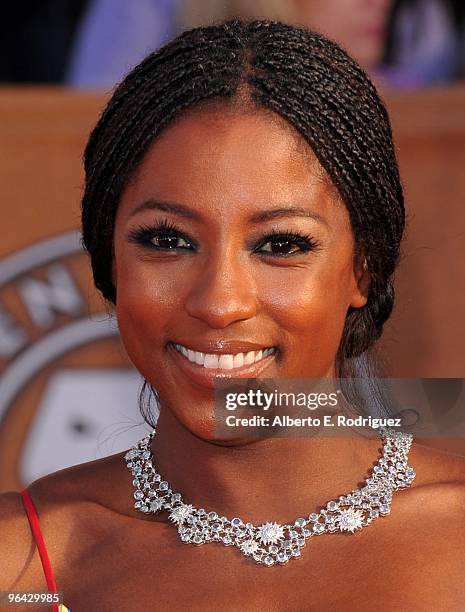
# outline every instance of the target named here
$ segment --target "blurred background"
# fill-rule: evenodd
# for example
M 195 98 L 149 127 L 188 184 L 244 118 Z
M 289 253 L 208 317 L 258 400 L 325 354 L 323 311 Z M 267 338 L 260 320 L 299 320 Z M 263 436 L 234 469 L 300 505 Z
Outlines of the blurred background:
M 235 16 L 271 18 L 310 27 L 337 41 L 366 69 L 380 90 L 390 111 L 406 196 L 408 226 L 401 264 L 396 279 L 397 305 L 378 349 L 387 374 L 394 377 L 438 378 L 449 381 L 447 398 L 441 397 L 441 417 L 462 402 L 465 373 L 465 95 L 465 3 L 457 0 L 155 0 L 29 0 L 4 6 L 0 28 L 0 164 L 1 172 L 0 245 L 0 489 L 18 489 L 44 474 L 126 449 L 147 430 L 140 417 L 137 401 L 142 379 L 131 365 L 118 338 L 117 320 L 94 289 L 88 262 L 79 245 L 80 205 L 83 179 L 82 154 L 87 138 L 114 87 L 139 60 L 186 29 Z M 464 439 L 431 440 L 430 444 L 465 455 Z M 436 392 L 424 401 L 438 400 Z
M 465 59 L 465 3 L 460 0 L 255 0 L 136 0 L 28 0 L 17 4 L 10 3 L 2 21 L 0 80 L 5 83 L 54 83 L 87 90 L 109 89 L 147 54 L 188 28 L 236 16 L 252 18 L 264 17 L 304 25 L 322 32 L 339 43 L 383 86 L 390 89 L 408 89 L 454 82 L 463 78 Z

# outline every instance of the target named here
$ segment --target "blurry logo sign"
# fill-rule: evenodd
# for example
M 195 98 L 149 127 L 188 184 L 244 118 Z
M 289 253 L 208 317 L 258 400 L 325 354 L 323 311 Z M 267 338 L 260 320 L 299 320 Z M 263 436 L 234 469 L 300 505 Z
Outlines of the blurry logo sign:
M 56 367 L 65 356 L 96 341 L 119 337 L 116 320 L 105 313 L 90 314 L 88 302 L 81 287 L 88 283 L 87 260 L 80 243 L 81 233 L 72 231 L 37 243 L 18 251 L 0 262 L 0 440 L 7 439 L 10 452 L 6 457 L 7 464 L 16 444 L 23 447 L 17 460 L 22 466 L 17 470 L 25 481 L 81 461 L 94 459 L 99 436 L 104 428 L 114 420 L 118 403 L 132 411 L 124 416 L 134 424 L 135 399 L 140 379 L 135 371 L 129 367 L 125 356 L 117 351 L 112 353 L 109 366 L 106 352 L 96 367 L 97 357 L 89 351 L 80 354 L 77 367 Z M 24 393 L 46 371 L 46 386 L 35 393 L 35 399 L 22 400 Z M 128 439 L 131 444 L 138 432 L 131 431 Z M 122 449 L 126 448 L 128 441 L 120 438 L 119 443 Z
M 9 285 L 14 284 L 20 303 L 17 313 L 22 313 L 21 319 L 28 318 L 32 325 L 26 325 L 18 320 L 16 313 L 12 312 L 0 300 L 0 359 L 6 363 L 0 378 L 0 419 L 28 380 L 49 364 L 68 351 L 96 339 L 118 334 L 117 324 L 110 325 L 108 321 L 92 320 L 87 314 L 87 304 L 82 296 L 71 271 L 66 264 L 66 258 L 75 254 L 82 254 L 79 232 L 70 232 L 25 248 L 11 256 L 0 264 L 0 289 L 2 293 Z M 39 268 L 45 268 L 45 280 L 37 279 L 32 273 Z M 65 324 L 57 324 L 60 315 L 67 315 Z

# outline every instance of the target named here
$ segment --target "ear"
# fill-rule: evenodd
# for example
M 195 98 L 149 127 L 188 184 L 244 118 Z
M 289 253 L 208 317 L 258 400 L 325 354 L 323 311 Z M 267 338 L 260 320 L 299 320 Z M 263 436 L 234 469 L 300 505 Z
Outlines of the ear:
M 370 273 L 369 273 L 367 261 L 363 253 L 354 256 L 354 265 L 353 269 L 354 279 L 354 287 L 350 305 L 355 308 L 361 308 L 367 303 L 370 286 Z

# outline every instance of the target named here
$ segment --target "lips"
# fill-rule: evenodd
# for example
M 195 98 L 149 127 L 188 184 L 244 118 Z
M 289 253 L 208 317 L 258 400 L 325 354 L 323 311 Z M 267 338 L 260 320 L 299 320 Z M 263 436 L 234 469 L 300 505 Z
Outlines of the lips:
M 215 381 L 236 378 L 255 378 L 274 361 L 278 351 L 275 347 L 261 346 L 255 350 L 244 352 L 226 353 L 224 347 L 222 352 L 218 352 L 218 348 L 216 344 L 216 352 L 206 353 L 202 351 L 194 351 L 198 344 L 191 343 L 187 346 L 178 343 L 168 342 L 168 349 L 176 364 L 186 376 L 196 383 L 204 387 L 213 388 Z M 241 343 L 239 346 L 248 348 L 253 343 Z M 244 355 L 244 364 L 240 365 L 241 358 L 237 355 Z M 248 353 L 250 363 L 245 363 L 245 357 Z M 252 363 L 250 353 L 253 354 L 254 361 Z M 232 347 L 232 343 L 228 343 L 228 347 Z M 206 344 L 212 348 L 212 343 Z M 235 366 L 233 361 L 237 359 Z M 232 367 L 230 367 L 232 358 Z

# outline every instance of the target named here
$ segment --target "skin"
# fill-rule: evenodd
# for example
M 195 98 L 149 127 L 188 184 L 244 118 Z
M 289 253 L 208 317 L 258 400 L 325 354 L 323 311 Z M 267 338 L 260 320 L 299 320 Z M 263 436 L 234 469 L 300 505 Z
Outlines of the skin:
M 336 41 L 348 51 L 357 61 L 361 65 L 370 72 L 375 68 L 382 58 L 388 23 L 389 14 L 393 4 L 392 0 L 292 0 L 294 11 L 294 21 L 308 26 L 325 34 Z
M 161 400 L 184 426 L 202 440 L 213 438 L 213 407 L 211 390 L 199 387 L 182 374 L 166 345 L 171 339 L 187 345 L 198 340 L 247 340 L 280 349 L 276 359 L 260 376 L 278 378 L 325 377 L 334 376 L 334 360 L 349 305 L 358 308 L 366 303 L 368 274 L 356 269 L 353 238 L 347 210 L 336 198 L 312 152 L 304 149 L 297 135 L 265 115 L 240 115 L 206 112 L 182 119 L 155 142 L 122 198 L 116 219 L 114 249 L 114 280 L 117 291 L 117 316 L 123 342 L 135 366 L 158 391 Z M 149 225 L 166 218 L 176 222 L 181 231 L 198 244 L 196 251 L 158 252 L 128 241 L 127 235 L 141 224 Z M 254 254 L 252 246 L 273 229 L 310 234 L 318 243 L 318 250 L 302 253 L 291 244 L 295 254 L 287 259 Z M 133 211 L 149 199 L 183 204 L 203 217 L 201 222 L 187 221 L 173 214 L 151 210 Z M 254 225 L 247 221 L 251 215 L 281 207 L 298 208 L 316 212 L 322 220 L 292 216 Z M 257 165 L 257 154 L 268 162 Z
M 213 391 L 188 379 L 171 357 L 166 345 L 171 338 L 250 339 L 278 346 L 280 355 L 260 375 L 282 377 L 331 376 L 346 309 L 364 305 L 369 279 L 356 261 L 348 214 L 309 149 L 290 128 L 268 114 L 206 109 L 184 115 L 155 141 L 121 198 L 115 227 L 114 278 L 117 289 L 117 313 L 122 337 L 132 362 L 158 390 L 162 407 L 153 446 L 160 472 L 190 503 L 259 524 L 269 519 L 285 523 L 358 485 L 379 455 L 380 441 L 369 438 L 273 438 L 256 441 L 214 440 L 212 425 Z M 30 486 L 58 584 L 71 608 L 132 611 L 136 605 L 163 610 L 280 610 L 373 609 L 373 601 L 383 610 L 463 610 L 465 591 L 462 578 L 465 559 L 465 459 L 413 444 L 408 460 L 418 474 L 411 488 L 395 494 L 392 514 L 351 536 L 340 534 L 311 538 L 300 559 L 283 567 L 261 568 L 229 548 L 214 544 L 199 547 L 183 545 L 164 514 L 146 516 L 131 507 L 131 477 L 121 453 L 46 476 Z M 31 535 L 17 492 L 0 495 L 0 539 L 6 552 L 0 559 L 0 589 L 41 590 L 45 584 L 36 549 L 30 557 Z M 275 263 L 261 258 L 250 248 L 265 232 L 264 224 L 254 229 L 247 221 L 249 214 L 284 204 L 290 208 L 304 206 L 324 219 L 324 223 L 301 217 L 271 222 L 282 230 L 305 231 L 319 241 L 321 249 Z M 199 247 L 194 253 L 161 254 L 145 250 L 126 238 L 134 227 L 169 215 L 151 209 L 132 214 L 146 198 L 182 203 L 202 214 L 203 222 L 172 219 Z

